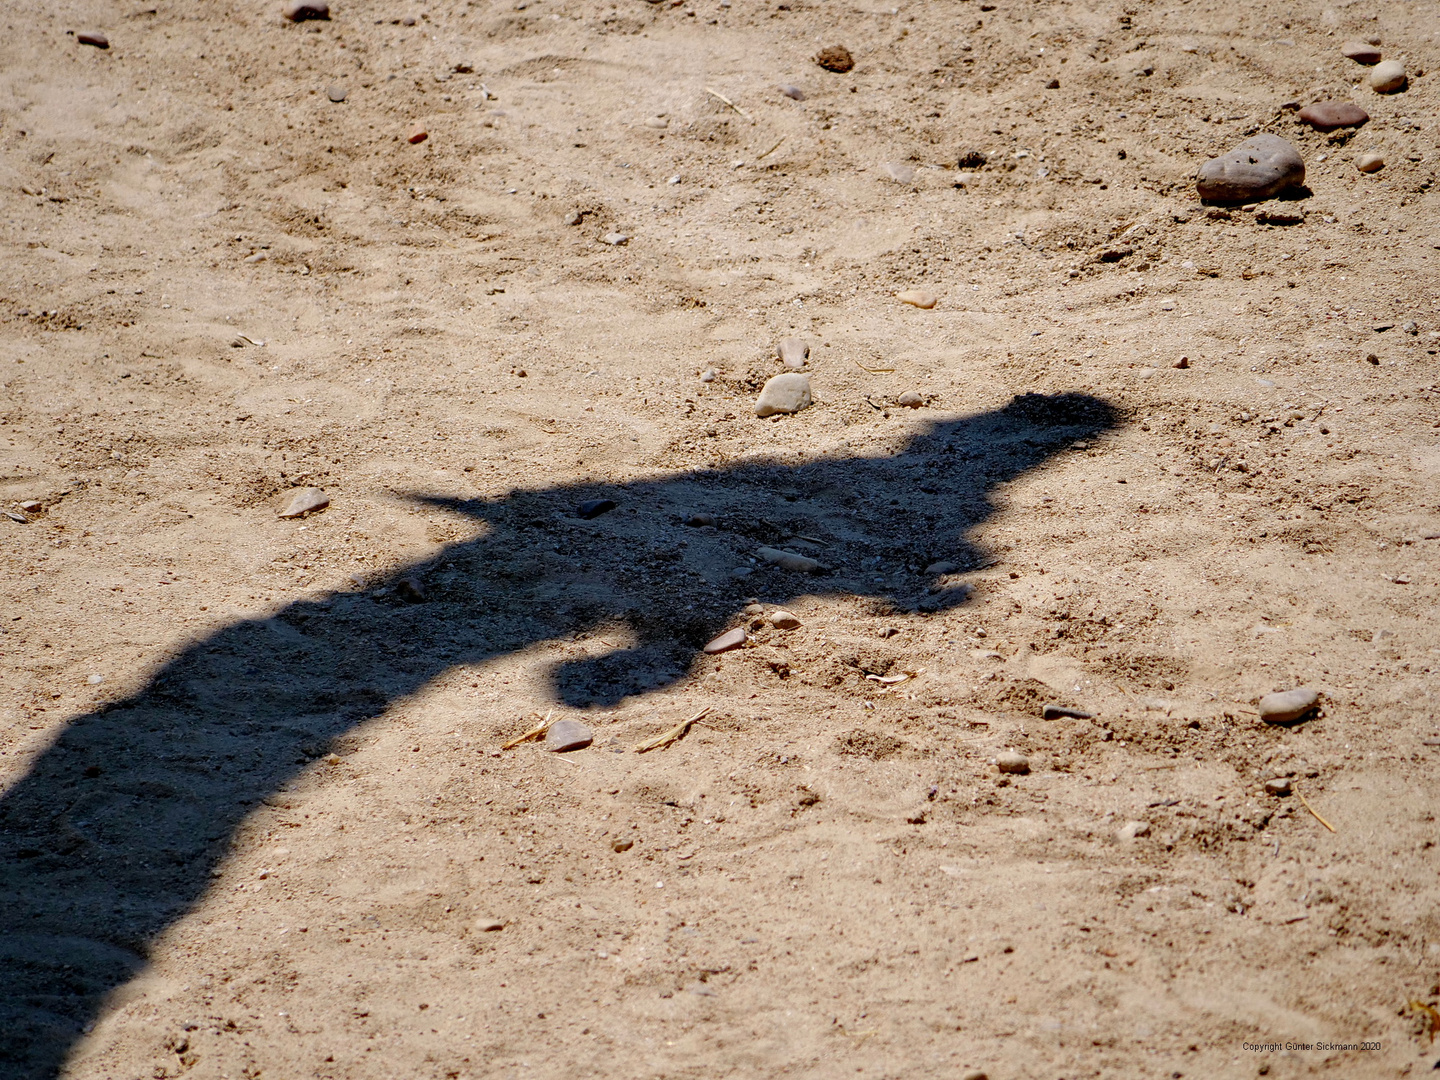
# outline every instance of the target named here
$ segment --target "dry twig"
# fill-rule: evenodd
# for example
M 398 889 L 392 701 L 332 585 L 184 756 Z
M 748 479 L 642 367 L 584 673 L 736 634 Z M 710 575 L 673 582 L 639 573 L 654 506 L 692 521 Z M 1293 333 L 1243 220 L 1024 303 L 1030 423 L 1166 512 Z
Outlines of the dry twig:
M 683 721 L 661 735 L 645 742 L 636 747 L 636 753 L 644 753 L 657 749 L 663 748 L 680 739 L 687 733 L 690 727 L 711 711 L 711 707 L 707 706 L 693 716 Z
M 1308 811 L 1325 827 L 1332 833 L 1336 832 L 1335 828 L 1314 809 L 1301 792 L 1297 788 L 1293 788 L 1294 792 Z
M 868 373 L 873 374 L 893 373 L 896 369 L 874 369 L 866 367 L 857 360 L 853 360 L 857 367 Z
M 548 711 L 544 719 L 536 726 L 502 745 L 501 750 L 508 750 L 528 741 L 543 737 L 551 724 L 552 711 Z
M 747 120 L 752 119 L 750 115 L 728 98 L 713 89 L 706 87 L 706 92 L 710 94 L 722 102 Z

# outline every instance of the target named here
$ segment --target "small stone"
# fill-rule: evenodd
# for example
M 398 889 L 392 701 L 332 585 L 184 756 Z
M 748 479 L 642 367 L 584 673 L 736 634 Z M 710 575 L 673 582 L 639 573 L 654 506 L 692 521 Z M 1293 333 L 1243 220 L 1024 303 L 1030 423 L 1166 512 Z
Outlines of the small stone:
M 756 416 L 764 418 L 772 415 L 795 413 L 811 405 L 812 399 L 808 375 L 797 372 L 786 372 L 772 377 L 764 384 L 755 404 Z
M 606 244 L 612 246 L 621 246 L 627 244 L 630 239 L 629 235 L 618 232 L 609 232 L 602 237 L 602 241 Z
M 576 515 L 583 519 L 590 520 L 615 509 L 617 504 L 611 499 L 596 499 L 583 502 L 576 507 Z
M 1045 89 L 1060 89 L 1060 83 L 1058 79 L 1052 77 L 1045 85 Z
M 1389 60 L 1377 64 L 1370 73 L 1367 80 L 1371 88 L 1378 93 L 1393 93 L 1403 90 L 1409 81 L 1404 64 L 1396 60 Z
M 896 400 L 897 405 L 909 408 L 921 408 L 924 404 L 924 397 L 914 390 L 903 392 Z
M 767 547 L 762 547 L 757 550 L 757 555 L 766 561 L 788 571 L 802 573 L 816 573 L 820 568 L 820 563 L 816 560 L 800 554 L 784 550 Z
M 422 124 L 416 123 L 411 128 L 407 136 L 407 141 L 411 144 L 418 144 L 428 140 L 428 132 Z
M 1385 161 L 1381 154 L 1374 152 L 1368 152 L 1358 156 L 1355 160 L 1356 168 L 1363 173 L 1371 173 L 1379 171 L 1385 167 Z
M 846 73 L 854 68 L 854 60 L 850 52 L 842 45 L 833 45 L 820 50 L 814 57 L 814 62 L 826 70 L 838 73 Z
M 1048 720 L 1065 718 L 1082 719 L 1093 719 L 1093 713 L 1081 709 L 1055 705 L 1045 705 L 1042 709 L 1042 718 Z
M 963 170 L 981 168 L 988 162 L 987 154 L 979 149 L 970 148 L 961 150 L 958 155 L 957 168 Z
M 696 513 L 688 516 L 684 522 L 687 526 L 696 527 L 715 526 L 718 522 L 714 515 L 706 513 Z
M 645 125 L 650 128 L 660 130 L 668 129 L 669 123 L 668 119 L 664 117 L 656 116 L 645 119 Z
M 891 162 L 883 164 L 884 171 L 891 179 L 900 184 L 907 185 L 913 182 L 915 175 L 914 167 L 904 163 Z
M 326 91 L 328 99 L 333 103 L 341 103 L 346 100 L 348 93 L 347 89 L 343 85 L 337 84 L 331 84 Z
M 779 341 L 777 348 L 777 355 L 787 369 L 802 370 L 809 355 L 809 346 L 803 339 L 788 337 Z
M 329 20 L 330 12 L 328 4 L 322 0 L 290 0 L 284 5 L 283 14 L 286 19 L 292 22 L 298 22 L 308 20 Z
M 105 681 L 103 675 L 93 674 L 88 677 L 87 682 L 90 685 L 99 685 Z
M 1360 127 L 1369 120 L 1369 115 L 1362 107 L 1350 102 L 1328 100 L 1314 103 L 1303 108 L 1297 114 L 1300 120 L 1319 130 L 1328 131 L 1343 127 Z
M 1382 59 L 1382 53 L 1377 47 L 1367 42 L 1353 40 L 1342 43 L 1340 50 L 1342 55 L 1361 64 L 1368 65 L 1378 64 Z
M 938 561 L 931 564 L 925 568 L 925 573 L 941 575 L 953 573 L 957 572 L 960 568 L 958 564 L 952 561 Z
M 743 646 L 748 639 L 745 630 L 741 628 L 735 628 L 719 635 L 706 644 L 702 650 L 707 654 L 719 654 Z
M 1286 724 L 1303 718 L 1316 707 L 1320 697 L 1319 692 L 1309 688 L 1302 687 L 1285 691 L 1268 694 L 1260 698 L 1257 709 L 1263 722 L 1275 724 Z
M 629 839 L 616 839 L 611 843 L 612 850 L 618 853 L 623 853 L 631 850 L 634 846 L 634 841 Z
M 714 381 L 718 374 L 716 370 L 710 367 L 700 374 L 700 380 L 705 383 L 710 383 Z
M 931 309 L 935 307 L 939 299 L 931 292 L 919 289 L 907 289 L 896 293 L 896 298 L 903 303 L 923 309 Z
M 476 920 L 474 926 L 477 931 L 482 933 L 493 932 L 498 932 L 504 929 L 505 924 L 501 920 L 489 918 L 481 918 Z
M 1305 165 L 1300 155 L 1288 141 L 1269 133 L 1261 133 L 1243 142 L 1233 150 L 1202 165 L 1197 176 L 1197 192 L 1203 200 L 1230 202 L 1245 202 L 1269 198 L 1288 188 L 1303 184 L 1305 177 Z
M 1402 325 L 1402 331 L 1408 335 L 1417 336 L 1419 332 L 1418 324 L 1413 320 L 1409 320 Z M 21 504 L 23 508 L 29 504 Z
M 585 748 L 593 743 L 593 734 L 590 728 L 581 722 L 571 719 L 562 719 L 550 725 L 546 732 L 544 743 L 546 749 L 552 752 L 562 753 Z
M 415 15 L 407 15 L 402 17 L 400 21 L 401 25 L 408 27 L 412 27 L 415 26 L 417 21 Z
M 293 490 L 284 508 L 279 513 L 279 517 L 288 519 L 302 517 L 312 513 L 322 511 L 330 505 L 330 498 L 320 489 L 312 486 Z
M 1030 770 L 1030 763 L 1028 757 L 1022 753 L 1014 751 L 1004 751 L 997 755 L 996 762 L 998 770 L 1005 774 L 1027 774 Z
M 106 36 L 97 32 L 81 32 L 76 34 L 76 41 L 81 44 L 92 46 L 106 51 L 110 46 Z
M 753 601 L 745 605 L 743 611 L 745 614 L 754 616 L 763 614 L 765 608 L 757 601 Z
M 427 593 L 423 583 L 419 578 L 411 576 L 403 578 L 395 585 L 395 594 L 401 599 L 409 603 L 423 603 L 427 598 Z
M 1188 357 L 1182 356 L 1172 363 L 1172 367 L 1183 370 L 1190 368 L 1190 363 Z
M 1265 781 L 1264 790 L 1267 795 L 1279 797 L 1285 797 L 1291 794 L 1292 787 L 1291 782 L 1288 778 L 1276 777 Z
M 780 93 L 787 97 L 797 101 L 802 101 L 806 99 L 806 95 L 799 87 L 788 84 L 780 84 L 777 88 Z
M 572 210 L 562 219 L 565 226 L 576 226 L 582 223 L 583 219 L 583 214 L 577 210 Z
M 777 609 L 768 616 L 769 623 L 777 629 L 788 630 L 799 629 L 802 625 L 801 620 L 791 612 L 781 609 Z
M 37 500 L 27 500 L 19 503 L 19 508 L 27 513 L 37 513 L 43 509 L 43 503 Z
M 1127 821 L 1116 833 L 1117 839 L 1124 841 L 1129 841 L 1149 835 L 1151 826 L 1147 821 Z

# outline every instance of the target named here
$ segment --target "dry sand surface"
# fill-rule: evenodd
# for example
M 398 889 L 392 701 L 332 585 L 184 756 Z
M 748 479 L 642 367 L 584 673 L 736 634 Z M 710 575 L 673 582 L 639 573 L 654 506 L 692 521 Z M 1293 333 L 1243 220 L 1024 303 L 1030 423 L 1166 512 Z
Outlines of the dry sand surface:
M 1440 31 L 1433 4 L 770 0 L 336 0 L 329 21 L 286 22 L 276 0 L 9 0 L 0 16 L 0 596 L 0 1073 L 6 1080 L 576 1077 L 1367 1077 L 1430 1074 L 1440 961 L 1435 601 L 1440 540 L 1437 191 Z M 1202 207 L 1195 170 L 1258 130 L 1283 135 L 1305 156 L 1308 189 L 1257 207 Z M 808 343 L 812 407 L 760 420 L 754 401 L 788 335 Z M 1382 96 L 1340 45 L 1372 37 L 1409 71 L 1407 90 Z M 1321 692 L 1319 715 L 1287 727 L 1261 723 L 1258 697 L 1298 685 Z M 1301 125 L 1295 110 L 1326 97 L 1360 102 L 1371 122 L 1330 136 Z M 546 717 L 587 723 L 589 749 L 499 748 Z M 330 506 L 300 519 L 277 516 L 294 487 L 323 488 Z M 814 574 L 766 563 L 762 546 L 814 559 Z M 811 59 L 839 43 L 855 57 L 843 74 Z M 746 644 L 715 656 L 700 646 L 739 626 Z M 666 748 L 641 745 L 709 709 Z

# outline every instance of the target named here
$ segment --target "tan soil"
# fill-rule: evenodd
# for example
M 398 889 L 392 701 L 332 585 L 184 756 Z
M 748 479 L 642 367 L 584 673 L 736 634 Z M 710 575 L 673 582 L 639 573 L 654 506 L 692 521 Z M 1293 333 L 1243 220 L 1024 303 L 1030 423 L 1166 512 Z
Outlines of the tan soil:
M 331 22 L 284 23 L 276 3 L 13 1 L 0 17 L 0 482 L 4 612 L 0 638 L 0 1076 L 33 1078 L 904 1076 L 1022 1078 L 1420 1075 L 1438 1055 L 1412 1002 L 1435 1003 L 1440 950 L 1436 874 L 1437 309 L 1435 24 L 1429 4 L 948 3 L 337 0 Z M 1192 193 L 1196 166 L 1261 128 L 1285 135 L 1307 158 L 1309 198 L 1212 213 Z M 762 422 L 751 407 L 784 335 L 809 341 L 814 407 Z M 1337 46 L 1374 34 L 1410 68 L 1407 92 L 1377 96 Z M 596 743 L 570 755 L 497 747 L 547 714 L 589 723 Z M 1259 695 L 1303 684 L 1323 690 L 1324 716 L 1285 729 L 1258 723 Z M 1282 105 L 1355 96 L 1373 117 L 1361 132 L 1311 132 Z M 819 559 L 826 573 L 796 576 L 754 557 L 767 544 Z M 333 500 L 322 513 L 281 521 L 286 491 L 310 485 Z M 683 741 L 641 756 L 633 748 L 709 706 Z M 1284 774 L 1336 831 L 1262 784 Z M 707 658 L 699 645 L 744 623 L 745 648 Z M 843 76 L 811 60 L 839 40 L 857 59 Z M 993 762 L 1006 749 L 1027 753 L 1031 772 L 1002 778 Z M 778 603 L 805 624 L 783 633 L 760 621 Z M 1083 707 L 1094 719 L 1040 720 L 1045 703 Z M 894 299 L 909 287 L 940 296 L 929 312 Z M 1389 164 L 1365 177 L 1351 159 L 1372 149 Z M 584 521 L 574 507 L 604 497 L 617 509 Z M 106 52 L 68 35 L 104 32 Z

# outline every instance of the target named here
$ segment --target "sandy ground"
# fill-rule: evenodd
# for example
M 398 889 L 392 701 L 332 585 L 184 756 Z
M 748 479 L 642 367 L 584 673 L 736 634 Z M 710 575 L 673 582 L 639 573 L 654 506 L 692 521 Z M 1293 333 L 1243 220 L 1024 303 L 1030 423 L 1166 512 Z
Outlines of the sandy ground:
M 1429 1074 L 1440 958 L 1436 860 L 1437 346 L 1437 23 L 1430 3 L 951 3 L 337 0 L 330 22 L 285 23 L 275 3 L 12 1 L 0 21 L 0 534 L 0 1074 L 7 1078 L 952 1077 L 1368 1077 Z M 1283 134 L 1306 156 L 1309 196 L 1278 204 L 1298 225 L 1198 204 L 1194 169 L 1258 128 Z M 752 403 L 789 335 L 809 343 L 813 407 L 757 420 Z M 1372 35 L 1411 69 L 1409 90 L 1381 97 L 1338 45 Z M 1373 120 L 1351 138 L 1302 129 L 1293 106 L 1328 97 L 1359 100 Z M 569 755 L 501 745 L 548 715 L 590 724 L 595 744 Z M 1321 716 L 1286 729 L 1260 723 L 1257 697 L 1303 683 L 1324 692 Z M 323 487 L 331 506 L 302 520 L 276 517 L 289 488 Z M 811 556 L 818 574 L 787 572 L 757 558 L 767 544 Z M 707 657 L 700 645 L 736 625 L 751 630 L 745 648 Z M 832 43 L 855 54 L 852 72 L 823 71 L 810 57 Z M 703 719 L 667 749 L 636 748 L 705 708 Z M 1028 754 L 1029 774 L 997 772 L 1004 751 Z M 931 311 L 895 300 L 908 287 L 936 293 Z M 765 621 L 780 604 L 803 624 L 783 631 Z M 1362 175 L 1353 158 L 1373 149 L 1387 167 Z M 1046 703 L 1095 714 L 1044 721 Z

